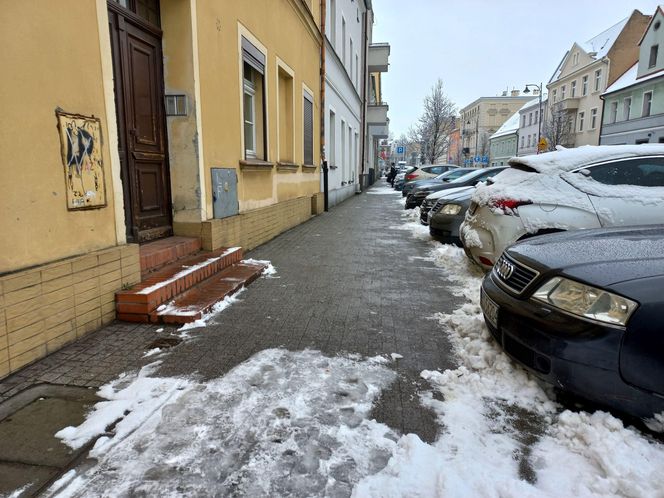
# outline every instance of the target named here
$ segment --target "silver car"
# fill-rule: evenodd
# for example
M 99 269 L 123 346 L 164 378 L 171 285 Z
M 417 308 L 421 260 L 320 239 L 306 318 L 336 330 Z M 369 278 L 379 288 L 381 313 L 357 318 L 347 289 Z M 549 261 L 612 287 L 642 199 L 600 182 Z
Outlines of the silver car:
M 467 254 L 475 262 L 487 269 L 495 263 L 505 248 L 518 240 L 542 234 L 576 229 L 655 224 L 664 221 L 664 145 L 643 145 L 617 146 L 587 146 L 536 155 L 513 158 L 509 162 L 511 168 L 495 177 L 492 185 L 479 187 L 474 194 L 460 231 L 460 237 Z

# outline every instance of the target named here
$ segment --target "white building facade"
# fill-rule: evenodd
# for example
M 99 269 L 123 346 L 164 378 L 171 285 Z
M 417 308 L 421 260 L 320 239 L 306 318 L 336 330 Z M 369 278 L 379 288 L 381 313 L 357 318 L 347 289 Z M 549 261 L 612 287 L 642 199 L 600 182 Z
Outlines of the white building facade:
M 518 136 L 519 134 L 518 143 L 517 155 L 520 156 L 535 154 L 537 153 L 537 145 L 539 137 L 543 135 L 543 116 L 546 116 L 547 100 L 544 96 L 540 105 L 539 97 L 528 103 L 519 111 L 520 117 Z
M 361 169 L 361 139 L 363 132 L 363 89 L 366 71 L 366 57 L 363 51 L 364 25 L 364 16 L 368 14 L 371 18 L 371 6 L 363 1 L 347 0 L 329 0 L 327 6 L 326 30 L 325 123 L 325 155 L 328 166 L 328 206 L 333 206 L 354 194 L 359 185 L 359 176 Z

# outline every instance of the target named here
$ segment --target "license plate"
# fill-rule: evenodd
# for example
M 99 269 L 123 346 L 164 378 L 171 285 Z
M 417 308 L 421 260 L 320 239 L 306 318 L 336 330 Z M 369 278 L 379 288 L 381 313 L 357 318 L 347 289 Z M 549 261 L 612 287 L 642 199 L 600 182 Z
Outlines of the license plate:
M 497 328 L 497 324 L 498 318 L 499 307 L 494 301 L 490 299 L 482 287 L 480 297 L 480 306 L 485 317 L 490 324 L 495 328 Z

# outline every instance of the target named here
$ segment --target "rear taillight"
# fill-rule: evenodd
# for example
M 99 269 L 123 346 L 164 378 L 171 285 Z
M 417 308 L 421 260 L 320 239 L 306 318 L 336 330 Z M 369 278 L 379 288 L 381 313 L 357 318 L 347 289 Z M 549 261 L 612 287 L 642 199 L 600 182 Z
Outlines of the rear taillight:
M 519 206 L 532 204 L 532 202 L 527 200 L 505 199 L 495 199 L 490 204 L 492 208 L 496 209 L 500 209 L 504 214 L 509 215 L 518 215 L 517 210 Z
M 405 177 L 406 180 L 412 180 L 416 178 L 417 176 L 417 174 L 413 173 L 409 174 L 408 173 Z

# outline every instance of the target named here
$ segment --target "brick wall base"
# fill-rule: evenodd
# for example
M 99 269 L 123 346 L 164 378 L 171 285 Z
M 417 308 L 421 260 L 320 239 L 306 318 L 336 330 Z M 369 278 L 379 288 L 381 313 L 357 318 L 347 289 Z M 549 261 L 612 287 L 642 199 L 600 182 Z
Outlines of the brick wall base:
M 0 277 L 0 379 L 26 365 L 55 351 L 90 332 L 96 330 L 115 319 L 115 292 L 140 281 L 139 245 L 131 244 L 93 252 L 88 254 L 51 263 Z
M 311 199 L 312 215 L 317 215 L 323 213 L 324 209 L 324 192 L 320 192 L 313 195 Z
M 250 250 L 272 239 L 281 233 L 310 219 L 312 212 L 312 197 L 307 196 L 285 201 L 269 206 L 245 212 L 235 216 L 221 219 L 215 219 L 199 223 L 174 223 L 174 231 L 176 235 L 195 237 L 201 237 L 203 250 L 212 250 L 222 247 L 241 246 L 245 251 Z

